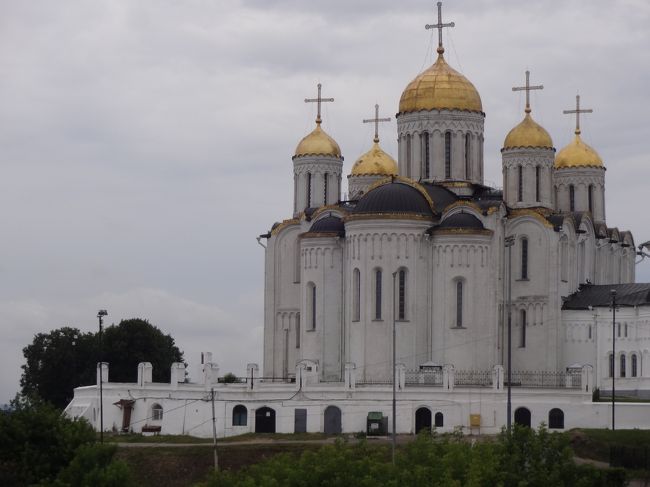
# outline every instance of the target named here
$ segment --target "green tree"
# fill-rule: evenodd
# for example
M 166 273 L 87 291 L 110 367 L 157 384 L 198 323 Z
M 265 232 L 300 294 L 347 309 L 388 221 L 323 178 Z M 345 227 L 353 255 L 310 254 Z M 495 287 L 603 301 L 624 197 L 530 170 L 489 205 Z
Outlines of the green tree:
M 170 378 L 170 365 L 175 362 L 183 362 L 183 352 L 178 349 L 173 338 L 168 334 L 164 334 L 161 330 L 144 319 L 135 318 L 121 321 L 118 325 L 108 326 L 104 332 L 102 349 L 104 361 L 109 363 L 109 376 L 111 381 L 118 382 L 135 382 L 137 378 L 137 363 L 142 362 L 150 362 L 153 367 L 153 382 L 168 382 Z
M 23 372 L 20 380 L 21 392 L 24 396 L 39 397 L 48 401 L 59 408 L 63 408 L 69 403 L 73 396 L 73 389 L 81 385 L 95 384 L 95 369 L 98 359 L 96 341 L 94 333 L 82 333 L 78 328 L 63 327 L 47 333 L 40 333 L 35 336 L 33 342 L 23 349 L 25 363 L 22 367 Z
M 135 483 L 127 464 L 123 461 L 113 459 L 117 449 L 116 445 L 87 444 L 79 447 L 75 456 L 67 467 L 60 472 L 55 482 L 45 485 L 50 487 L 133 487 Z

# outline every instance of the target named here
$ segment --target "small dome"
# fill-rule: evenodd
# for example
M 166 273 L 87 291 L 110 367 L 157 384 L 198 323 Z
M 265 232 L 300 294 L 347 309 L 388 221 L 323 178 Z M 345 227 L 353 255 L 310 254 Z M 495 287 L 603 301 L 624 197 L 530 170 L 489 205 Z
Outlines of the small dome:
M 341 218 L 335 216 L 329 215 L 328 217 L 321 218 L 314 222 L 310 228 L 309 233 L 336 233 L 340 235 L 344 235 L 345 231 L 344 224 Z
M 430 67 L 421 73 L 412 81 L 408 85 L 401 95 L 399 106 L 400 113 L 437 109 L 462 110 L 482 113 L 482 103 L 479 93 L 470 81 L 447 64 L 441 52 L 436 62 Z
M 453 215 L 445 219 L 437 228 L 463 228 L 484 229 L 482 222 L 475 216 L 469 213 L 460 212 Z
M 522 148 L 552 148 L 553 144 L 552 140 L 548 132 L 541 126 L 534 121 L 530 115 L 530 113 L 526 113 L 523 121 L 513 128 L 506 137 L 503 146 L 504 149 Z
M 339 158 L 341 157 L 341 152 L 339 146 L 334 139 L 329 136 L 325 131 L 321 129 L 319 121 L 315 129 L 301 140 L 296 149 L 294 157 L 305 156 L 333 156 Z
M 603 161 L 595 150 L 581 140 L 580 133 L 576 133 L 574 140 L 557 153 L 554 166 L 556 169 L 576 167 L 604 167 Z
M 428 199 L 422 192 L 412 185 L 402 182 L 393 180 L 376 187 L 367 192 L 360 200 L 355 209 L 355 213 L 402 213 L 417 214 L 429 216 L 433 216 L 433 212 Z
M 389 155 L 381 149 L 378 142 L 374 142 L 373 147 L 367 152 L 358 158 L 352 168 L 351 175 L 355 176 L 364 175 L 382 175 L 389 176 L 398 174 L 397 162 Z

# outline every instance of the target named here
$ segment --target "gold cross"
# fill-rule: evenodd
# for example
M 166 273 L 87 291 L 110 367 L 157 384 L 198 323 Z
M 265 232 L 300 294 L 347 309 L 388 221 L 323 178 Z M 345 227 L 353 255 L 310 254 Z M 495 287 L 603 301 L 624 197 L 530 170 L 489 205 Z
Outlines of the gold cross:
M 581 133 L 580 126 L 580 113 L 593 113 L 593 109 L 580 109 L 580 96 L 576 95 L 576 110 L 564 110 L 563 113 L 566 114 L 571 114 L 576 113 L 576 125 L 575 134 L 578 135 Z
M 377 103 L 375 106 L 375 118 L 371 119 L 363 119 L 363 123 L 374 123 L 375 125 L 375 131 L 374 142 L 377 143 L 379 142 L 378 130 L 379 122 L 390 122 L 392 118 L 379 118 L 379 106 Z
M 319 82 L 317 86 L 318 92 L 317 98 L 307 98 L 304 100 L 306 103 L 315 102 L 317 103 L 317 113 L 316 124 L 320 124 L 322 120 L 321 117 L 321 103 L 326 102 L 334 102 L 334 98 L 322 98 L 321 94 L 321 90 L 322 86 Z
M 543 85 L 530 86 L 530 73 L 528 70 L 525 72 L 526 78 L 526 83 L 524 87 L 513 87 L 511 91 L 519 91 L 526 90 L 526 104 L 525 113 L 531 113 L 530 104 L 530 90 L 543 90 Z
M 442 22 L 442 15 L 441 10 L 442 2 L 437 2 L 438 18 L 438 23 L 433 25 L 428 24 L 424 27 L 427 30 L 435 28 L 438 29 L 438 45 L 437 52 L 440 54 L 444 53 L 444 49 L 442 45 L 442 29 L 445 27 L 455 27 L 455 22 L 445 23 Z

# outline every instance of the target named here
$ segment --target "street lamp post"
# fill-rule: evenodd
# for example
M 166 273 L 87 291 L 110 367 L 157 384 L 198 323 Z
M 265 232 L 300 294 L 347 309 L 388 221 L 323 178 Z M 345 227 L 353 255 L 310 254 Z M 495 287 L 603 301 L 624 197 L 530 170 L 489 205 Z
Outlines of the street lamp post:
M 505 246 L 508 250 L 508 275 L 507 298 L 507 429 L 509 434 L 511 430 L 512 410 L 511 392 L 512 352 L 512 348 L 511 344 L 512 332 L 511 309 L 512 301 L 512 275 L 511 271 L 512 259 L 512 247 L 515 242 L 515 236 L 512 235 L 505 238 L 504 243 Z
M 102 331 L 103 317 L 108 315 L 107 310 L 99 310 L 97 317 L 99 321 L 99 355 L 100 363 L 99 372 L 100 370 L 99 378 L 100 400 L 100 442 L 103 443 L 103 435 L 104 431 L 103 424 L 103 364 L 102 341 Z
M 610 293 L 612 300 L 612 360 L 611 364 L 612 386 L 612 395 L 611 399 L 612 405 L 612 431 L 616 430 L 615 429 L 615 375 L 616 361 L 615 350 L 616 328 L 616 299 L 617 291 L 611 288 Z

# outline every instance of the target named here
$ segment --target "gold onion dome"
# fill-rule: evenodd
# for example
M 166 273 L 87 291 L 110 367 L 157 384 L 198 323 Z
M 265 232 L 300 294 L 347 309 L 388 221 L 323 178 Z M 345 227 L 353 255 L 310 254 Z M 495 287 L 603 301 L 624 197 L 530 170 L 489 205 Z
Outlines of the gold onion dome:
M 333 156 L 339 158 L 341 157 L 341 153 L 340 148 L 336 141 L 323 130 L 321 128 L 320 120 L 317 120 L 315 129 L 300 141 L 296 149 L 294 157 L 303 156 Z
M 384 175 L 389 176 L 394 175 L 398 175 L 398 170 L 396 161 L 389 155 L 380 148 L 377 137 L 372 147 L 370 150 L 358 158 L 352 168 L 351 175 L 355 176 L 366 175 Z
M 482 113 L 482 103 L 479 93 L 470 81 L 447 64 L 440 49 L 436 63 L 421 73 L 406 87 L 401 96 L 399 106 L 400 113 L 437 109 L 462 110 Z
M 574 140 L 556 154 L 554 168 L 589 167 L 604 167 L 603 161 L 594 149 L 582 141 L 579 130 L 576 130 Z
M 513 128 L 508 134 L 505 139 L 503 149 L 524 148 L 553 148 L 553 143 L 551 137 L 547 131 L 533 120 L 530 114 L 530 110 L 527 108 L 525 117 L 522 122 Z

